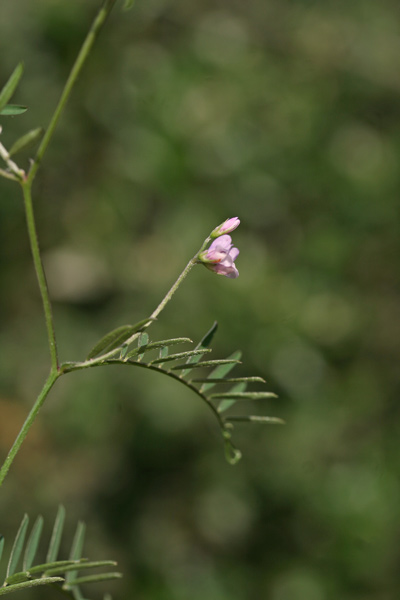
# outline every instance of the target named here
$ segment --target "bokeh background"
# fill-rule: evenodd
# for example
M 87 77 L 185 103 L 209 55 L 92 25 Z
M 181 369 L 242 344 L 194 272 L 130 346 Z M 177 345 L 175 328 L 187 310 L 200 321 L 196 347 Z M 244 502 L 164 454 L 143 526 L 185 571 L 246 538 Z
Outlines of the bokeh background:
M 59 502 L 67 507 L 66 553 L 78 518 L 88 524 L 87 554 L 92 558 L 117 558 L 125 579 L 86 592 L 99 599 L 108 588 L 115 597 L 142 600 L 397 600 L 400 596 L 400 368 L 400 222 L 400 5 L 394 0 L 330 1 L 272 0 L 137 0 L 134 10 L 124 13 L 116 6 L 76 88 L 37 179 L 34 190 L 38 229 L 52 297 L 61 359 L 78 361 L 108 329 L 147 317 L 210 230 L 231 215 L 243 220 L 233 239 L 240 249 L 238 280 L 227 280 L 197 266 L 151 331 L 154 340 L 183 335 L 198 341 L 215 319 L 219 322 L 213 358 L 223 358 L 239 347 L 245 358 L 236 374 L 264 376 L 280 399 L 251 406 L 251 411 L 285 418 L 286 427 L 237 426 L 235 439 L 245 457 L 235 468 L 225 463 L 220 436 L 212 416 L 201 403 L 173 382 L 151 373 L 116 367 L 69 375 L 58 382 L 0 491 L 0 528 L 10 545 L 24 511 L 45 514 L 47 537 Z M 49 360 L 42 310 L 30 256 L 19 189 L 11 182 L 0 180 L 0 453 L 4 457 L 47 373 Z M 23 117 L 2 119 L 2 142 L 8 144 L 30 128 L 46 125 L 98 3 L 60 0 L 3 0 L 0 5 L 0 79 L 3 83 L 21 58 L 26 72 L 14 100 L 30 107 Z M 52 597 L 42 590 L 31 598 Z

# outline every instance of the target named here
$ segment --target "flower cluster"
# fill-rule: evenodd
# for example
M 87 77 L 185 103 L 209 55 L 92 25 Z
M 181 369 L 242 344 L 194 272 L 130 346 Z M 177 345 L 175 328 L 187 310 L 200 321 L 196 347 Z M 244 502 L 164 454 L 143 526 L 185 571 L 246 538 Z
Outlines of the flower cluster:
M 223 275 L 229 278 L 238 278 L 239 272 L 234 262 L 239 254 L 239 250 L 233 246 L 231 236 L 228 234 L 239 226 L 240 220 L 236 217 L 227 220 L 221 225 L 214 229 L 210 237 L 214 239 L 209 248 L 200 254 L 199 259 L 205 266 L 216 274 Z

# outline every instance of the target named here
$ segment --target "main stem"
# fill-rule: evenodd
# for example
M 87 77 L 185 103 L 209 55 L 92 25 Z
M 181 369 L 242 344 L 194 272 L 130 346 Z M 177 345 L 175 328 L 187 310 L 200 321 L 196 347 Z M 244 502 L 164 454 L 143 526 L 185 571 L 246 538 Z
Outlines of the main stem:
M 45 317 L 51 360 L 52 371 L 56 372 L 59 366 L 55 332 L 51 306 L 45 274 L 41 258 L 36 228 L 33 208 L 32 204 L 31 187 L 28 182 L 22 182 L 22 187 L 24 199 L 26 219 L 32 255 L 42 300 Z
M 8 472 L 13 461 L 25 438 L 50 390 L 61 373 L 52 370 L 49 375 L 36 401 L 22 427 L 7 456 L 0 470 L 0 486 L 1 486 Z
M 37 399 L 10 450 L 0 470 L 0 487 L 13 461 L 37 415 L 48 394 L 55 382 L 63 373 L 59 368 L 56 340 L 51 306 L 45 274 L 41 258 L 32 203 L 31 189 L 34 178 L 53 135 L 57 124 L 60 117 L 83 66 L 100 31 L 114 5 L 117 0 L 104 0 L 102 5 L 93 22 L 85 39 L 62 92 L 60 99 L 52 116 L 29 172 L 26 177 L 19 173 L 15 175 L 21 175 L 21 185 L 23 193 L 27 225 L 32 255 L 42 300 L 44 311 L 51 358 L 51 371 Z

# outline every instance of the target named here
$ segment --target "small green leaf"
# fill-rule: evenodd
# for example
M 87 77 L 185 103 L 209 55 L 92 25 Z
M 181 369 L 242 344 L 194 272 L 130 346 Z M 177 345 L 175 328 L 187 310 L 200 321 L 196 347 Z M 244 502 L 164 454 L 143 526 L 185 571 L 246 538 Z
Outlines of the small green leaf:
M 63 560 L 43 563 L 30 568 L 29 573 L 32 575 L 36 575 L 42 573 L 49 575 L 52 569 L 58 569 L 63 573 L 62 569 L 68 566 L 73 565 L 79 564 L 86 561 L 86 559 L 80 559 L 79 561 L 73 560 Z
M 211 349 L 198 349 L 200 350 L 195 350 L 184 352 L 173 354 L 163 358 L 159 358 L 149 362 L 148 364 L 152 365 L 164 362 L 178 360 L 186 358 L 192 356 L 202 355 L 207 352 L 211 352 Z
M 234 367 L 234 363 L 232 364 L 225 364 L 217 366 L 210 374 L 210 378 L 222 378 L 230 372 Z M 237 351 L 227 358 L 230 360 L 240 360 L 242 353 L 239 351 Z M 201 391 L 204 392 L 210 389 L 216 385 L 212 382 L 208 382 L 210 383 L 205 384 L 201 387 Z
M 147 318 L 133 325 L 125 325 L 117 328 L 108 333 L 102 338 L 97 343 L 92 349 L 87 356 L 87 361 L 99 355 L 110 351 L 117 348 L 129 339 L 133 335 L 143 330 L 153 319 Z
M 149 338 L 148 333 L 144 332 L 140 334 L 138 341 L 138 348 L 136 349 L 138 353 L 137 356 L 137 362 L 139 362 L 143 359 L 144 355 L 147 350 L 147 347 L 149 342 Z
M 85 576 L 74 579 L 69 582 L 70 587 L 86 583 L 99 582 L 109 580 L 122 578 L 122 574 L 118 572 L 111 572 L 107 573 L 89 576 Z
M 168 347 L 164 346 L 165 347 L 161 347 L 159 351 L 159 361 L 158 366 L 161 368 L 165 360 L 168 355 Z
M 66 573 L 70 571 L 78 571 L 84 569 L 99 568 L 107 566 L 115 566 L 118 564 L 114 561 L 105 560 L 103 561 L 93 561 L 81 560 L 79 561 L 74 561 L 66 566 L 62 565 L 51 569 L 46 569 L 46 574 L 53 576 L 54 575 Z
M 252 377 L 248 377 L 228 378 L 215 378 L 215 377 L 192 379 L 189 381 L 192 383 L 213 383 L 217 384 L 222 383 L 239 383 L 243 382 L 248 383 L 267 383 L 263 378 L 256 376 Z
M 70 560 L 78 560 L 81 558 L 82 554 L 86 526 L 83 522 L 79 522 L 76 530 L 70 554 Z M 77 574 L 77 570 L 72 570 L 67 573 L 66 578 L 66 585 L 70 586 L 71 584 L 70 582 L 75 579 Z
M 129 10 L 134 6 L 135 0 L 125 0 L 125 2 L 123 8 L 124 11 L 128 11 Z
M 12 156 L 20 151 L 29 147 L 36 143 L 42 136 L 44 132 L 43 128 L 37 128 L 30 131 L 18 139 L 14 143 L 11 147 L 9 151 L 9 155 Z
M 168 340 L 162 340 L 154 342 L 147 344 L 146 348 L 146 352 L 152 350 L 160 348 L 167 347 L 178 344 L 185 343 L 194 343 L 188 338 L 173 338 Z M 130 358 L 136 355 L 140 352 L 140 348 L 136 348 L 127 354 L 125 358 Z
M 7 578 L 14 574 L 22 551 L 25 539 L 27 529 L 29 521 L 29 517 L 26 513 L 23 518 L 15 539 L 10 556 L 7 570 L 6 577 Z
M 56 561 L 61 541 L 65 518 L 65 509 L 61 504 L 58 509 L 53 529 L 48 551 L 47 553 L 46 560 L 47 563 L 52 563 Z
M 43 517 L 39 516 L 36 521 L 34 525 L 26 547 L 23 563 L 23 570 L 28 571 L 33 563 L 36 553 L 42 532 L 43 526 Z
M 274 393 L 270 392 L 239 392 L 235 393 L 229 392 L 224 393 L 217 393 L 209 395 L 209 399 L 222 399 L 245 400 L 254 400 L 271 398 L 275 398 L 279 397 Z
M 28 106 L 18 105 L 13 105 L 9 104 L 4 107 L 4 108 L 0 110 L 0 115 L 5 116 L 16 116 L 24 113 L 28 110 Z
M 191 339 L 186 337 L 183 337 L 179 338 L 175 338 L 153 342 L 148 344 L 147 348 L 148 350 L 161 348 L 162 347 L 168 347 L 174 345 L 185 343 L 193 343 Z
M 159 358 L 166 358 L 168 355 L 168 347 L 161 347 L 159 353 Z
M 217 409 L 219 413 L 223 412 L 232 406 L 237 401 L 234 399 L 224 399 L 219 405 Z M 246 382 L 240 382 L 232 387 L 230 391 L 231 395 L 233 393 L 242 393 L 246 390 L 247 384 Z
M 214 322 L 212 326 L 199 343 L 194 350 L 205 349 L 209 347 L 216 332 L 218 327 L 218 323 Z M 192 365 L 200 360 L 201 354 L 189 358 L 187 362 L 188 365 Z M 189 367 L 182 371 L 181 376 L 184 377 L 190 372 L 192 367 Z
M 218 360 L 202 361 L 191 365 L 191 369 L 196 368 L 208 367 L 225 364 L 232 363 L 233 363 L 237 364 L 241 362 L 238 360 L 220 359 L 222 360 Z M 185 369 L 185 365 L 180 365 L 172 367 L 173 370 Z
M 277 417 L 261 416 L 252 415 L 250 416 L 231 416 L 226 418 L 224 422 L 253 422 L 263 424 L 285 424 L 285 421 L 282 419 Z
M 5 107 L 10 99 L 14 93 L 17 86 L 23 73 L 23 64 L 19 63 L 2 89 L 0 93 L 0 112 Z
M 4 547 L 4 537 L 1 533 L 0 536 L 0 561 L 2 556 L 2 555 Z
M 43 577 L 38 579 L 34 579 L 21 583 L 4 587 L 0 587 L 0 595 L 8 594 L 9 593 L 14 592 L 33 587 L 44 585 L 48 585 L 56 583 L 60 583 L 64 581 L 64 579 L 60 577 Z
M 147 349 L 149 342 L 149 336 L 146 332 L 142 332 L 139 338 L 138 345 L 139 349 L 146 347 Z
M 14 584 L 29 580 L 31 578 L 28 572 L 24 571 L 22 572 L 17 572 L 10 576 L 5 579 L 5 584 L 8 585 L 14 585 Z

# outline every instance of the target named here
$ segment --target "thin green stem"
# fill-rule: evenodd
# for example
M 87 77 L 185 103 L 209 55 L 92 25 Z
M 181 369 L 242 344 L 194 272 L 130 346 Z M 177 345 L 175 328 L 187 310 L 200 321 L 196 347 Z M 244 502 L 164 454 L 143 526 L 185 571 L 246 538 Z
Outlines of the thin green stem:
M 59 119 L 85 62 L 99 33 L 114 5 L 117 0 L 104 0 L 103 4 L 95 18 L 79 52 L 63 90 L 59 101 L 45 133 L 39 146 L 38 150 L 27 177 L 27 182 L 32 183 L 44 155 L 53 135 Z
M 32 203 L 31 186 L 26 182 L 21 184 L 23 192 L 27 225 L 32 255 L 43 305 L 50 351 L 52 368 L 55 372 L 58 368 L 58 358 L 55 332 L 52 314 L 52 309 L 44 270 L 41 258 L 33 209 Z
M 43 387 L 22 427 L 9 452 L 0 470 L 0 486 L 1 486 L 17 453 L 26 437 L 43 403 L 58 377 L 60 376 L 60 373 L 52 370 L 49 375 Z
M 186 277 L 195 264 L 197 264 L 199 255 L 201 254 L 209 242 L 211 238 L 209 235 L 204 241 L 201 247 L 192 259 L 188 262 L 186 266 L 170 289 L 160 303 L 152 313 L 149 318 L 150 320 L 148 326 L 154 321 L 165 307 L 179 287 L 182 282 Z M 140 333 L 135 333 L 127 341 L 126 339 L 125 345 L 130 345 L 138 336 L 139 338 Z M 116 351 L 112 351 L 96 360 L 103 359 L 116 353 Z
M 171 299 L 173 295 L 177 290 L 182 282 L 196 263 L 197 258 L 198 254 L 191 259 L 188 263 L 185 268 L 157 307 L 150 316 L 151 319 L 156 319 L 158 315 L 159 315 L 166 305 Z

